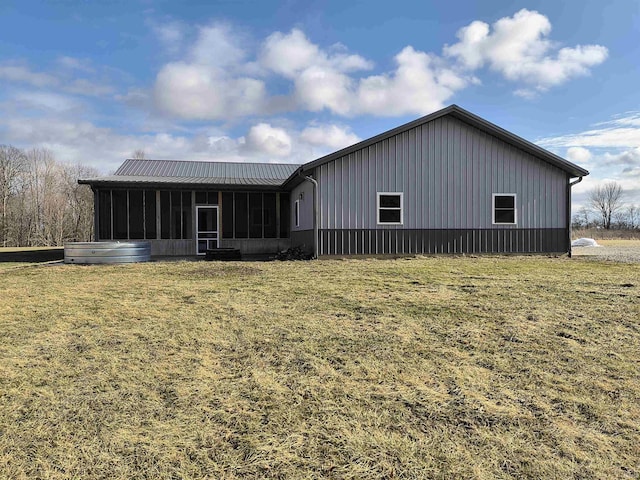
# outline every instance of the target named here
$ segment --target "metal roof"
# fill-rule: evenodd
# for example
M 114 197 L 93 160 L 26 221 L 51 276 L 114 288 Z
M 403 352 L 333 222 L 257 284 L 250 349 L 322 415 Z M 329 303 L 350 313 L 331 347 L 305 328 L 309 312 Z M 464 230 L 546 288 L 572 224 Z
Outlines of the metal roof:
M 79 180 L 82 184 L 114 184 L 118 183 L 137 184 L 169 184 L 192 185 L 225 185 L 248 186 L 279 186 L 301 166 L 297 164 L 251 163 L 162 160 L 136 159 L 127 159 L 113 175 Z
M 298 174 L 304 174 L 319 166 L 330 162 L 406 131 L 444 116 L 449 115 L 477 128 L 543 160 L 567 172 L 573 177 L 580 177 L 588 175 L 588 171 L 547 150 L 542 148 L 458 106 L 454 104 L 405 124 L 315 160 L 302 165 L 299 171 L 293 173 L 284 185 L 301 181 Z

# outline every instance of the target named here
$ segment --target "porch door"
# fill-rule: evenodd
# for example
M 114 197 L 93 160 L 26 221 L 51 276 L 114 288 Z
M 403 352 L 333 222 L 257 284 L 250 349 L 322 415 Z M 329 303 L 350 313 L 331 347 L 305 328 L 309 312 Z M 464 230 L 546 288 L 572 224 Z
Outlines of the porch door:
M 197 252 L 198 255 L 204 255 L 207 249 L 218 248 L 218 206 L 196 206 L 196 230 Z

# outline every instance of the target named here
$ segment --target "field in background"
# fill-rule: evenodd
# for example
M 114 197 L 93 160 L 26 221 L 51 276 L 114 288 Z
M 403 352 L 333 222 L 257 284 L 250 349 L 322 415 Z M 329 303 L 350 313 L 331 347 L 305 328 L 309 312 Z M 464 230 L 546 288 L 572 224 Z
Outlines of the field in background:
M 614 240 L 636 240 L 640 241 L 640 229 L 632 230 L 622 230 L 590 229 L 572 229 L 572 239 L 583 238 L 593 238 L 597 240 L 607 240 L 605 239 Z
M 486 478 L 637 478 L 640 473 L 640 320 L 640 278 L 639 265 L 540 257 L 448 257 L 257 263 L 164 262 L 119 266 L 39 266 L 0 269 L 0 477 L 9 478 Z

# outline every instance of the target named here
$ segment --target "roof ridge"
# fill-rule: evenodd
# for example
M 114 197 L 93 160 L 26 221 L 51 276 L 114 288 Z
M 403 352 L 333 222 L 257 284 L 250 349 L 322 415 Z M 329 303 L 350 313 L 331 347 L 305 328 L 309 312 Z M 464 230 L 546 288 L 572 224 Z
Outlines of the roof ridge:
M 252 162 L 230 161 L 204 160 L 195 160 L 173 159 L 156 159 L 146 158 L 142 159 L 128 158 L 124 162 L 134 161 L 139 162 L 139 161 L 162 162 L 171 162 L 190 163 L 213 164 L 224 164 L 247 165 L 273 165 L 296 166 L 302 166 L 302 163 L 289 163 L 285 162 L 281 163 L 269 162 Z

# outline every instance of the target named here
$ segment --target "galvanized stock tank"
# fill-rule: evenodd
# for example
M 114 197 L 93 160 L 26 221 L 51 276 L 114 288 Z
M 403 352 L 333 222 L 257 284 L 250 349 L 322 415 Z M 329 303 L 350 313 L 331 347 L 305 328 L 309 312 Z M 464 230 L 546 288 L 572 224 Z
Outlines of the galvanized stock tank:
M 151 247 L 150 242 L 141 241 L 139 242 L 75 242 L 65 243 L 64 248 L 64 263 L 89 264 L 110 264 L 127 263 L 146 262 L 150 260 L 151 252 Z

